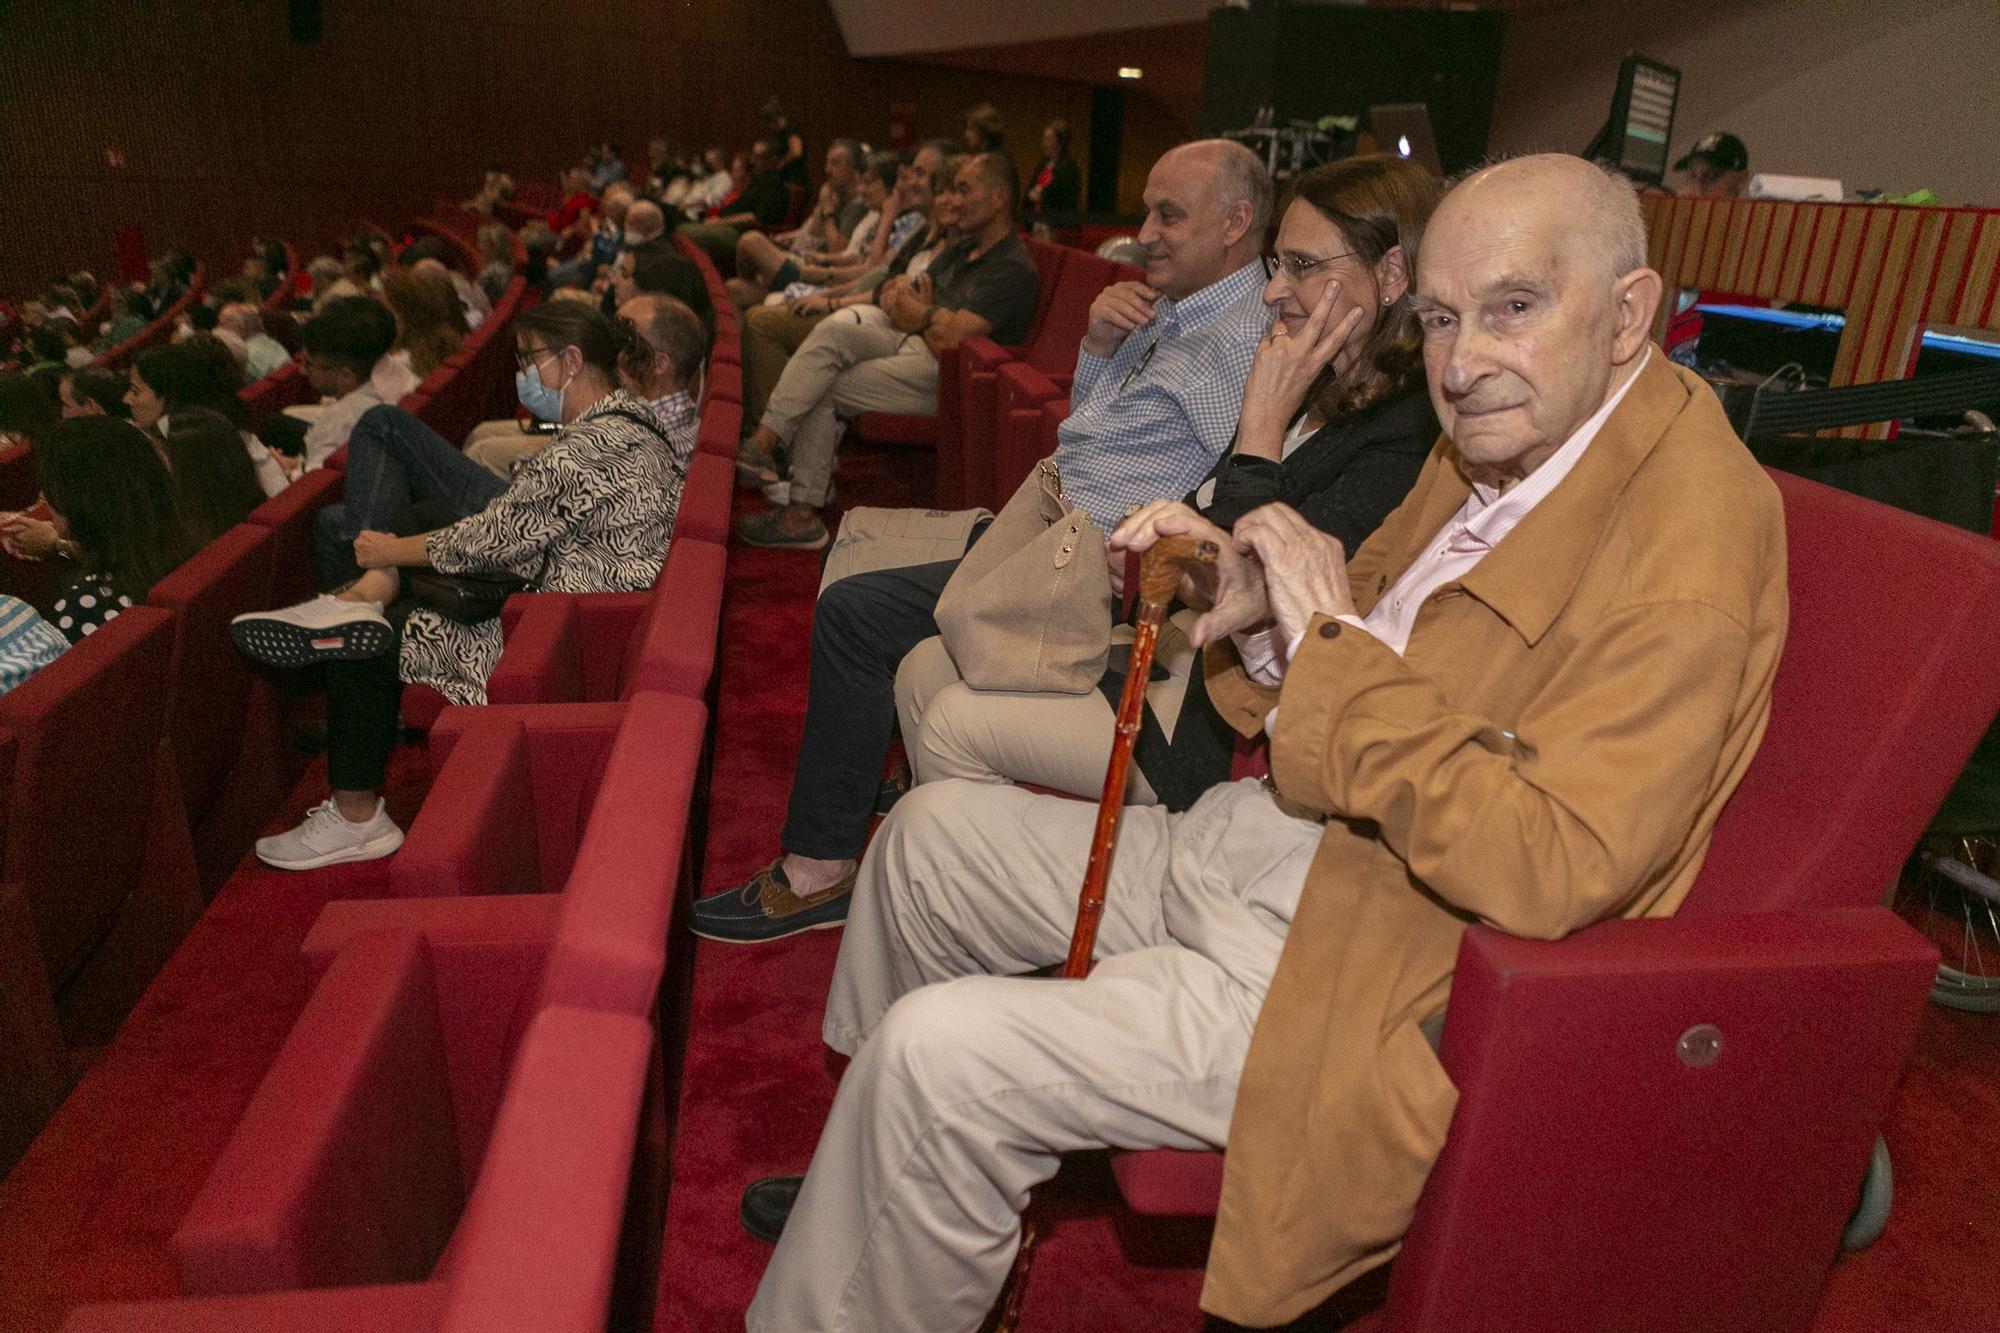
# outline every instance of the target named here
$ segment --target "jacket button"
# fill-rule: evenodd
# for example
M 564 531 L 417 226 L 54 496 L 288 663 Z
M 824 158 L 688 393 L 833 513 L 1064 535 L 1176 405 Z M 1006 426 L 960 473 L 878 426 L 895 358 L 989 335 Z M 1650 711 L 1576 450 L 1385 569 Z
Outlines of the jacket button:
M 1338 622 L 1329 620 L 1321 623 L 1318 630 L 1319 636 L 1323 639 L 1333 639 L 1339 635 L 1342 627 Z

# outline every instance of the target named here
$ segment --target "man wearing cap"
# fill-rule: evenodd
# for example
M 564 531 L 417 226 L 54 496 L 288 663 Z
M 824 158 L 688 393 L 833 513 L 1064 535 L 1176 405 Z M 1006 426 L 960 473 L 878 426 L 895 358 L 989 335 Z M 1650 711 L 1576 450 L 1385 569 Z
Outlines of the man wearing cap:
M 1749 177 L 1747 150 L 1742 140 L 1732 133 L 1710 132 L 1673 166 L 1674 171 L 1685 173 L 1679 193 L 1686 196 L 1709 198 L 1734 198 L 1743 195 L 1747 189 Z

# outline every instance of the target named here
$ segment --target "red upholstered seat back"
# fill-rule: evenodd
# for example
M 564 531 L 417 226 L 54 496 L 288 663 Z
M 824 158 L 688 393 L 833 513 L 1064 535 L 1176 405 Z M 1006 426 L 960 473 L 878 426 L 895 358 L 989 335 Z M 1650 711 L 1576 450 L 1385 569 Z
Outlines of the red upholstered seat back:
M 1078 253 L 1067 247 L 1040 242 L 1031 237 L 1024 237 L 1024 243 L 1037 270 L 1038 282 L 1037 302 L 1033 319 L 1028 333 L 1017 349 L 1033 343 L 1042 327 L 1056 292 L 1065 264 Z
M 1785 907 L 1856 906 L 1876 902 L 1935 811 L 2000 701 L 2000 658 L 1992 651 L 2000 626 L 2000 543 L 1783 473 L 1772 472 L 1786 503 L 1790 632 L 1773 687 L 1770 726 L 1757 756 L 1717 823 L 1709 854 L 1683 912 L 1756 911 Z
M 702 698 L 714 668 L 726 559 L 724 547 L 692 539 L 673 542 L 649 607 L 629 639 L 619 681 L 619 699 L 629 699 L 642 690 L 655 690 Z
M 189 814 L 198 815 L 213 797 L 238 755 L 252 682 L 248 661 L 231 643 L 227 627 L 233 616 L 269 605 L 271 558 L 276 536 L 271 529 L 242 523 L 219 536 L 152 589 L 146 604 L 177 613 L 173 664 L 164 683 L 168 698 L 168 739 Z
M 1032 339 L 1021 350 L 1021 359 L 1047 375 L 1066 375 L 1074 371 L 1079 346 L 1088 324 L 1090 307 L 1102 290 L 1116 279 L 1119 266 L 1091 254 L 1079 251 L 1069 253 L 1062 264 L 1060 275 Z
M 648 691 L 631 698 L 596 791 L 595 801 L 565 889 L 535 1010 L 550 1005 L 567 1005 L 641 1016 L 649 1013 L 665 961 L 670 928 L 679 902 L 684 836 L 707 719 L 706 709 L 693 699 Z
M 59 1000 L 63 984 L 84 966 L 114 916 L 139 886 L 165 719 L 174 627 L 171 614 L 146 606 L 125 611 L 0 700 L 0 729 L 12 730 L 18 745 L 15 775 L 7 805 L 4 880 L 25 887 L 38 946 Z
M 320 508 L 340 498 L 344 475 L 336 469 L 311 471 L 251 512 L 245 522 L 273 529 L 271 592 L 274 604 L 282 605 L 308 598 L 320 589 L 312 557 L 311 540 L 314 520 Z
M 698 451 L 690 460 L 672 534 L 675 540 L 685 539 L 723 545 L 727 542 L 730 529 L 730 511 L 735 481 L 734 467 L 731 460 L 710 452 Z

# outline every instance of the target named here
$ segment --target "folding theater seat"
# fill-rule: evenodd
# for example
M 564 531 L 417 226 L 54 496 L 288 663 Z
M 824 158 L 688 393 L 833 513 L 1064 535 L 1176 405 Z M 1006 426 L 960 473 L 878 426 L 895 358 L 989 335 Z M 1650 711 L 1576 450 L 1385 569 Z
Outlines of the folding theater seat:
M 536 594 L 509 599 L 507 646 L 488 682 L 489 705 L 613 701 L 647 688 L 702 698 L 713 675 L 727 557 L 723 548 L 710 542 L 674 541 L 655 589 L 645 594 Z
M 995 431 L 992 466 L 995 492 L 1004 499 L 1011 496 L 1052 449 L 1052 440 L 1046 447 L 1043 438 L 1043 418 L 1046 409 L 1055 412 L 1053 427 L 1067 416 L 1067 398 L 1054 381 L 1025 362 L 1010 362 L 998 370 L 995 381 Z
M 0 878 L 0 1062 L 0 1163 L 10 1164 L 68 1089 L 68 1048 L 103 1044 L 201 911 L 183 805 L 167 743 L 167 680 L 173 660 L 175 616 L 153 607 L 127 609 L 0 700 L 0 735 L 11 736 L 14 759 L 6 796 Z
M 320 508 L 339 499 L 344 477 L 338 469 L 328 467 L 305 473 L 299 479 L 254 509 L 245 522 L 274 529 L 271 595 L 274 605 L 285 605 L 305 599 L 320 591 L 320 583 L 312 555 L 312 534 L 314 521 Z
M 538 1140 L 542 1166 L 603 1175 L 593 1226 L 574 1239 L 537 1238 L 566 1253 L 586 1241 L 597 1273 L 595 1306 L 601 1328 L 603 1282 L 625 1193 L 641 1102 L 660 1112 L 659 1064 L 648 1073 L 655 1010 L 677 913 L 692 887 L 683 874 L 683 835 L 705 711 L 690 700 L 648 694 L 627 705 L 562 894 L 335 903 L 325 910 L 301 950 L 314 993 L 173 1241 L 186 1295 L 211 1295 L 446 1279 L 459 1302 L 510 1291 L 503 1268 L 471 1264 L 483 1228 L 532 1226 L 533 1211 L 498 1219 L 498 1204 L 480 1202 L 496 1171 L 534 1166 L 505 1156 L 508 1111 L 523 1106 L 522 1085 L 544 1059 L 521 1034 L 567 1010 L 619 1018 L 628 1028 L 622 1073 L 607 1085 L 575 1084 L 575 1094 L 601 1102 L 594 1116 L 616 1113 L 613 1133 L 550 1116 L 549 1091 L 520 1113 L 550 1132 Z M 663 1164 L 657 1142 L 650 1142 L 646 1171 Z
M 296 1137 L 286 1097 L 311 1103 L 323 1090 L 289 1081 L 268 1082 L 245 1118 L 247 1136 L 308 1179 L 334 1159 L 299 1160 L 337 1152 L 342 1166 L 363 1168 L 339 1188 L 300 1197 L 315 1210 L 313 1239 L 293 1254 L 300 1285 L 267 1292 L 87 1306 L 71 1314 L 63 1333 L 481 1333 L 510 1327 L 558 1333 L 601 1333 L 611 1317 L 633 1165 L 654 1042 L 650 1024 L 634 1016 L 549 1005 L 534 1017 L 522 1039 L 468 1198 L 461 1161 L 443 1127 L 456 1117 L 436 1073 L 447 1055 L 439 1025 L 423 1021 L 418 992 L 431 959 L 420 936 L 387 932 L 356 943 L 326 980 L 324 1008 L 345 1021 L 358 1003 L 375 1024 L 358 1030 L 317 1023 L 306 1036 L 325 1045 L 290 1069 L 311 1075 L 326 1067 L 344 1082 L 365 1083 L 380 1100 L 309 1142 Z M 357 996 L 378 969 L 398 978 L 397 999 L 419 1016 L 403 1026 L 387 1019 L 397 1006 Z M 642 1275 L 627 1275 L 624 1306 L 649 1297 Z M 303 1286 L 321 1278 L 340 1285 Z
M 952 390 L 945 387 L 946 361 L 940 358 L 939 420 L 956 421 L 956 429 L 937 431 L 935 505 L 947 509 L 994 505 L 991 460 L 994 436 L 995 371 L 1012 361 L 1011 353 L 986 338 L 970 338 L 948 352 L 953 378 Z M 928 418 L 912 417 L 910 421 L 924 421 Z
M 740 403 L 726 400 L 710 399 L 703 404 L 696 448 L 698 453 L 715 455 L 733 463 L 738 451 L 743 425 L 743 410 Z
M 2000 631 L 2000 548 L 1987 540 L 1777 472 L 1786 510 L 1791 619 L 1763 746 L 1719 820 L 1696 887 L 1672 919 L 1604 922 L 1556 942 L 1520 940 L 1474 925 L 1462 943 L 1439 1055 L 1460 1096 L 1448 1137 L 1390 1275 L 1387 1305 L 1360 1326 L 1378 1333 L 1429 1333 L 1477 1327 L 1797 1332 L 1807 1329 L 1918 1026 L 1936 964 L 1935 950 L 1877 904 L 2000 703 L 2000 665 L 1988 649 Z M 1212 1215 L 1221 1175 L 1219 1155 L 1151 1152 L 1113 1158 L 1126 1199 L 1144 1213 Z
M 167 735 L 193 840 L 203 894 L 212 894 L 247 850 L 292 778 L 288 739 L 281 734 L 277 696 L 269 678 L 254 671 L 229 639 L 228 624 L 235 615 L 271 605 L 271 565 L 278 534 L 272 529 L 245 522 L 223 533 L 154 587 L 146 604 L 176 613 L 173 658 L 164 682 L 167 699 Z

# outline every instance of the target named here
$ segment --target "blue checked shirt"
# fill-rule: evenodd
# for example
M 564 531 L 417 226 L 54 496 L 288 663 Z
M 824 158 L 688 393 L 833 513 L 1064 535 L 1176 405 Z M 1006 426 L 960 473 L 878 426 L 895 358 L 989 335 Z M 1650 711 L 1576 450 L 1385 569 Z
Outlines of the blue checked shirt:
M 1245 384 L 1256 347 L 1271 322 L 1260 296 L 1266 281 L 1262 263 L 1254 262 L 1179 301 L 1164 297 L 1155 303 L 1155 318 L 1129 335 L 1109 360 L 1080 350 L 1072 386 L 1070 415 L 1059 427 L 1055 457 L 1065 498 L 1086 512 L 1105 535 L 1133 508 L 1156 499 L 1179 500 L 1204 479 L 1234 438 Z

